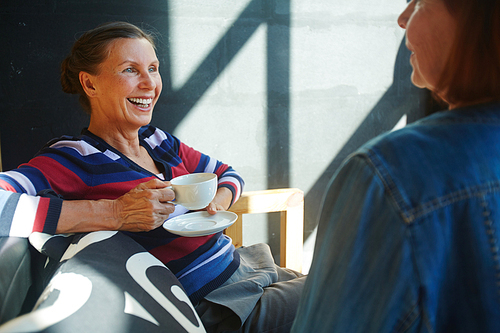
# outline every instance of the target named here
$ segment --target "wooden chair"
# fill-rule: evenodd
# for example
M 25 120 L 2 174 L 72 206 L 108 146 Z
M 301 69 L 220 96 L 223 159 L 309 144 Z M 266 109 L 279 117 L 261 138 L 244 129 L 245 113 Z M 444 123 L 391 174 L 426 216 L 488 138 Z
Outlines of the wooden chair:
M 243 192 L 240 198 L 229 210 L 238 215 L 238 220 L 224 232 L 233 239 L 233 243 L 237 248 L 243 245 L 243 232 L 242 215 L 247 214 L 276 212 L 280 212 L 280 266 L 285 267 L 301 272 L 302 268 L 304 204 L 304 194 L 300 189 L 292 188 L 287 188 L 283 189 L 278 189 L 258 191 Z

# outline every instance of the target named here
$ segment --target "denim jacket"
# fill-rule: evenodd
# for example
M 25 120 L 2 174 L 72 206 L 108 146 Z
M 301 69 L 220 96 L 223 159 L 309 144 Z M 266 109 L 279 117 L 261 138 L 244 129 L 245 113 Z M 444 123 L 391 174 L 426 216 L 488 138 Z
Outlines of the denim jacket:
M 500 332 L 500 104 L 486 104 L 477 106 L 440 112 L 405 127 L 372 140 L 347 159 L 329 184 L 325 197 L 319 223 L 313 262 L 292 332 Z

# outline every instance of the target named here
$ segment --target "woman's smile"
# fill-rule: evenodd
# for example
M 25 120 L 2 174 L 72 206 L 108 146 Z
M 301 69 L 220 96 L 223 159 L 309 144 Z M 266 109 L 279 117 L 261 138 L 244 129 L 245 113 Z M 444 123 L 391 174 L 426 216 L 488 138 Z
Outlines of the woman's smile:
M 99 74 L 92 78 L 95 90 L 95 95 L 91 97 L 92 109 L 91 123 L 107 123 L 116 128 L 128 128 L 133 131 L 150 123 L 154 107 L 160 95 L 162 88 L 161 77 L 159 71 L 159 63 L 154 48 L 146 39 L 128 38 L 123 38 L 115 40 L 109 47 L 109 55 L 101 65 Z M 107 131 L 111 130 L 108 126 Z
M 128 98 L 128 101 L 140 108 L 148 108 L 151 104 L 153 100 L 152 98 Z

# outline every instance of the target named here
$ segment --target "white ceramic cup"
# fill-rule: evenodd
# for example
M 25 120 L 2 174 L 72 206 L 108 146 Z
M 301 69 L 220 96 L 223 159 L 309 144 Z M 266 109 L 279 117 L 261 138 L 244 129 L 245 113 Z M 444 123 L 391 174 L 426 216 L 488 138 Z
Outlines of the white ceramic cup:
M 217 189 L 217 175 L 212 173 L 194 173 L 173 178 L 170 182 L 171 184 L 170 188 L 175 192 L 175 200 L 170 203 L 181 205 L 190 210 L 196 210 L 205 208 L 215 197 Z

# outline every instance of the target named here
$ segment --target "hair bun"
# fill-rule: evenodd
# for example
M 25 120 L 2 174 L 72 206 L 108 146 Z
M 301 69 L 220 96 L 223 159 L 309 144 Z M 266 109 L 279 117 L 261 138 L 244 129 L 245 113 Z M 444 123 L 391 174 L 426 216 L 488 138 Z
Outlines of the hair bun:
M 61 64 L 61 78 L 60 76 L 62 89 L 65 93 L 76 94 L 80 93 L 79 85 L 80 85 L 79 81 L 75 82 L 75 75 L 74 70 L 71 65 L 71 55 L 70 55 L 64 59 Z

